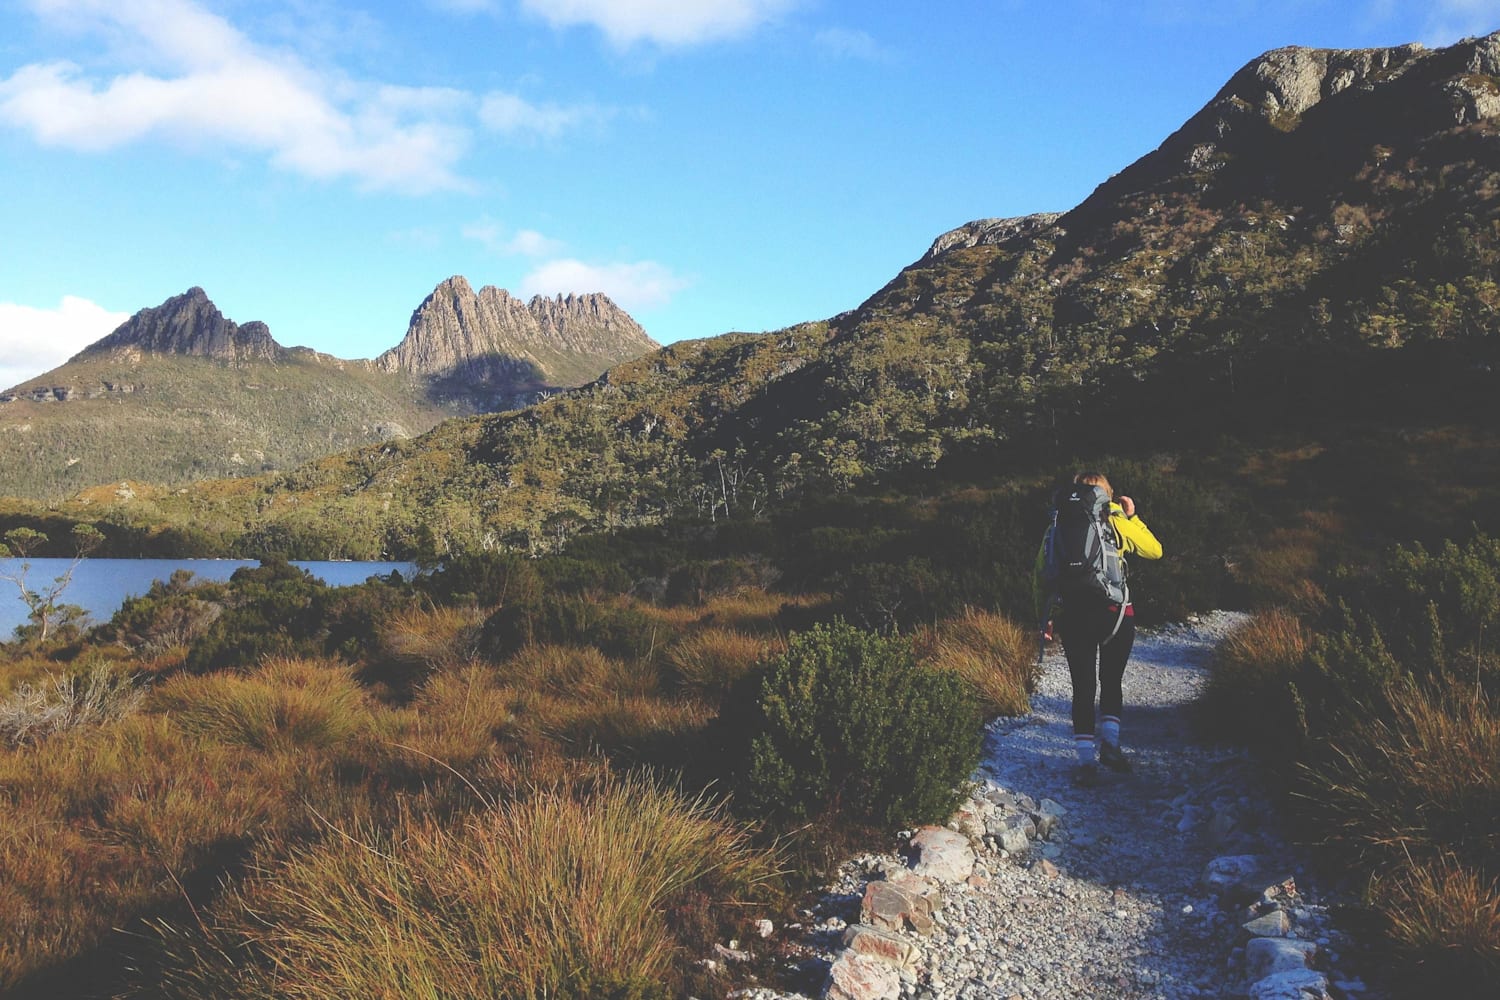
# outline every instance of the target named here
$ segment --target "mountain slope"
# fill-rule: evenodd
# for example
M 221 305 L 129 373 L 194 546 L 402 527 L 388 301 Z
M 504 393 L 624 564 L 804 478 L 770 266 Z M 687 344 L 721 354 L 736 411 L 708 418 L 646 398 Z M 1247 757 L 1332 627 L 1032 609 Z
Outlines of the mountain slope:
M 1249 429 L 1369 416 L 1394 407 L 1416 419 L 1493 395 L 1500 306 L 1500 40 L 1500 34 L 1438 50 L 1278 50 L 1251 62 L 1181 129 L 1065 215 L 976 222 L 939 238 L 928 253 L 850 314 L 780 332 L 681 343 L 613 369 L 599 382 L 518 413 L 454 422 L 415 442 L 344 455 L 252 487 L 220 484 L 216 496 L 270 496 L 263 515 L 229 504 L 221 528 L 242 516 L 257 544 L 316 538 L 314 527 L 358 522 L 377 550 L 398 553 L 498 544 L 550 547 L 579 529 L 648 521 L 685 509 L 716 515 L 901 477 L 924 477 L 941 467 L 992 469 L 1019 456 L 1110 448 L 1127 439 L 1161 447 Z M 189 517 L 184 508 L 160 498 L 162 516 Z
M 345 361 L 303 348 L 282 348 L 262 322 L 238 324 L 223 316 L 199 287 L 139 313 L 69 362 L 0 396 L 0 461 L 8 471 L 5 493 L 48 500 L 105 482 L 129 480 L 175 485 L 188 481 L 291 468 L 324 454 L 424 432 L 445 418 L 525 404 L 543 393 L 583 383 L 610 365 L 655 347 L 635 323 L 603 296 L 534 300 L 520 311 L 522 326 L 497 315 L 460 311 L 461 322 L 444 323 L 434 301 L 462 290 L 475 299 L 462 277 L 444 282 L 417 313 L 402 344 L 375 361 Z M 481 294 L 508 300 L 497 288 Z

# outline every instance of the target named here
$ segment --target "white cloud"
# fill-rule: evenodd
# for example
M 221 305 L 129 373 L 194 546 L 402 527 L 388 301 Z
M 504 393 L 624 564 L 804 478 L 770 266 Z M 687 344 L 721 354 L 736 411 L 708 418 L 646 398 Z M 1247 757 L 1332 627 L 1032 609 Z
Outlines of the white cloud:
M 32 7 L 73 27 L 88 27 L 126 39 L 133 54 L 153 65 L 154 72 L 137 71 L 102 78 L 71 62 L 55 61 L 24 66 L 0 82 L 0 123 L 30 131 L 41 144 L 97 152 L 155 136 L 192 146 L 225 145 L 265 153 L 276 166 L 317 179 L 350 178 L 366 187 L 422 192 L 463 187 L 453 168 L 468 146 L 469 131 L 456 120 L 471 112 L 475 98 L 460 91 L 360 83 L 312 70 L 293 55 L 261 49 L 221 17 L 188 0 L 33 0 Z
M 497 91 L 486 95 L 480 107 L 479 119 L 487 127 L 502 134 L 513 137 L 555 140 L 567 132 L 607 121 L 613 114 L 610 110 L 587 104 L 565 106 L 551 103 L 540 105 L 532 103 L 516 94 Z
M 486 218 L 480 221 L 464 225 L 461 229 L 461 235 L 465 238 L 481 244 L 493 252 L 513 256 L 544 257 L 561 253 L 566 245 L 563 241 L 552 238 L 534 230 L 522 229 L 508 235 L 504 227 Z
M 563 242 L 546 236 L 534 230 L 519 230 L 504 245 L 505 252 L 521 256 L 542 257 L 561 252 L 565 246 Z
M 641 41 L 668 47 L 677 47 L 741 37 L 797 5 L 802 0 L 521 0 L 521 6 L 557 28 L 588 25 L 598 28 L 615 46 L 626 47 Z
M 653 261 L 593 265 L 574 259 L 560 259 L 543 264 L 522 279 L 518 292 L 523 298 L 535 295 L 582 294 L 602 292 L 627 311 L 634 312 L 664 305 L 677 293 L 688 286 L 688 282 L 665 266 Z
M 8 388 L 57 367 L 85 347 L 106 336 L 129 318 L 129 314 L 112 312 L 88 300 L 73 296 L 65 296 L 57 309 L 43 309 L 11 303 L 0 303 L 0 388 Z
M 889 61 L 891 53 L 865 31 L 834 27 L 819 31 L 814 37 L 816 44 L 829 53 L 840 58 L 849 58 L 877 62 Z

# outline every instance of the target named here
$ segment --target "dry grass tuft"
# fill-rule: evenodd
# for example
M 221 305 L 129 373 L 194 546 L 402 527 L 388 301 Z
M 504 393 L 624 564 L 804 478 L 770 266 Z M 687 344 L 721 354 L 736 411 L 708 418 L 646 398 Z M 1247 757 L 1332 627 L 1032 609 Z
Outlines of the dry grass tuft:
M 1285 609 L 1273 609 L 1259 613 L 1222 642 L 1212 661 L 1209 677 L 1196 707 L 1202 729 L 1220 738 L 1256 743 L 1269 734 L 1283 734 L 1301 729 L 1287 714 L 1297 711 L 1291 685 L 1308 653 L 1312 637 L 1299 618 Z
M 401 664 L 427 670 L 439 670 L 476 660 L 479 634 L 486 615 L 480 608 L 471 605 L 457 607 L 411 608 L 400 611 L 391 617 L 380 630 L 381 650 L 393 660 Z
M 785 641 L 779 636 L 763 637 L 721 627 L 710 627 L 698 630 L 679 640 L 667 653 L 667 663 L 680 687 L 694 695 L 719 703 L 731 688 L 759 662 L 785 651 Z
M 1420 976 L 1423 990 L 1451 996 L 1480 996 L 1500 978 L 1500 881 L 1490 880 L 1445 858 L 1413 867 L 1375 884 L 1372 894 L 1387 917 L 1389 935 Z
M 1331 821 L 1331 837 L 1385 861 L 1428 860 L 1451 855 L 1466 864 L 1495 866 L 1500 858 L 1500 829 L 1494 821 L 1500 812 L 1500 716 L 1488 700 L 1468 686 L 1451 683 L 1436 689 L 1408 681 L 1389 693 L 1389 713 L 1354 721 L 1342 735 L 1330 740 L 1331 759 L 1305 770 L 1311 786 L 1309 798 Z
M 220 743 L 266 751 L 292 751 L 336 745 L 371 727 L 371 715 L 366 695 L 354 680 L 351 669 L 337 662 L 272 657 L 250 674 L 181 675 L 163 683 L 152 698 L 153 709 L 170 714 L 186 732 Z
M 745 835 L 709 804 L 656 788 L 643 778 L 605 779 L 582 788 L 541 791 L 490 809 L 459 825 L 409 815 L 388 832 L 365 828 L 329 838 L 260 874 L 222 907 L 220 925 L 207 935 L 186 931 L 167 938 L 176 960 L 165 978 L 168 996 L 237 998 L 273 994 L 303 1000 L 356 996 L 493 996 L 555 1000 L 665 996 L 679 948 L 664 915 L 683 895 L 696 892 L 727 903 L 764 899 L 778 878 L 775 858 L 750 846 Z M 253 954 L 260 960 L 253 968 L 242 961 Z
M 536 644 L 523 649 L 502 665 L 499 669 L 507 684 L 520 688 L 550 693 L 561 697 L 588 701 L 653 693 L 659 685 L 658 673 L 648 664 L 637 661 L 623 661 L 608 657 L 595 648 L 548 644 Z
M 919 630 L 914 640 L 918 659 L 937 669 L 953 673 L 962 679 L 979 697 L 987 715 L 1022 715 L 1029 711 L 1029 697 L 1038 677 L 1035 635 L 1031 631 L 998 614 L 969 608 L 961 615 Z

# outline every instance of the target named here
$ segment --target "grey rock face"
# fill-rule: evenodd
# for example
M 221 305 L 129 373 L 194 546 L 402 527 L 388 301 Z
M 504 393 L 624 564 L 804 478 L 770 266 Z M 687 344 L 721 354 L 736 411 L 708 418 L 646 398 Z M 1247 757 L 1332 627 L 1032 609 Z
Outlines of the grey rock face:
M 491 285 L 475 292 L 464 277 L 456 276 L 443 282 L 414 312 L 406 336 L 398 346 L 375 358 L 375 366 L 385 371 L 410 373 L 475 382 L 525 382 L 560 385 L 578 384 L 597 376 L 610 366 L 631 359 L 658 347 L 632 318 L 601 293 L 550 299 L 538 296 L 526 303 Z
M 1034 235 L 1050 227 L 1061 217 L 1061 213 L 1038 213 L 1022 217 L 1008 218 L 991 218 L 972 221 L 938 236 L 920 262 L 926 262 L 952 250 L 984 245 L 1000 245 L 1018 237 Z
M 160 306 L 141 310 L 112 333 L 84 350 L 77 357 L 134 350 L 163 354 L 176 354 L 207 357 L 223 361 L 279 360 L 286 352 L 272 337 L 267 326 L 260 322 L 250 322 L 242 326 L 226 318 L 210 300 L 202 288 L 193 287 L 183 294 L 169 299 Z

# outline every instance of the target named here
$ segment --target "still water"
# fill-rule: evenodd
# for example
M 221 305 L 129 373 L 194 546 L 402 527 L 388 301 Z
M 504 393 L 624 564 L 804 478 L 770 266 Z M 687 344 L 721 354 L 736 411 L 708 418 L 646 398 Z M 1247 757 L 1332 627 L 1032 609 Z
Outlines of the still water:
M 78 605 L 88 611 L 92 624 L 106 622 L 128 597 L 144 594 L 155 580 L 166 580 L 178 569 L 187 569 L 203 580 L 225 581 L 240 567 L 257 565 L 256 561 L 220 559 L 85 559 L 78 564 L 71 582 L 59 599 L 61 603 Z M 383 576 L 397 570 L 408 577 L 416 570 L 410 562 L 306 562 L 293 562 L 328 584 L 336 586 L 358 584 L 377 574 Z M 15 583 L 0 578 L 0 641 L 9 641 L 15 628 L 27 621 L 27 606 L 20 600 Z M 44 592 L 72 563 L 72 559 L 30 559 L 26 582 L 30 590 Z M 0 560 L 0 574 L 14 575 L 19 570 L 21 560 Z

